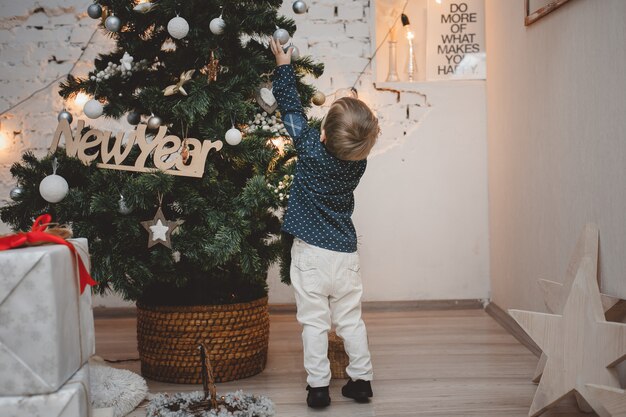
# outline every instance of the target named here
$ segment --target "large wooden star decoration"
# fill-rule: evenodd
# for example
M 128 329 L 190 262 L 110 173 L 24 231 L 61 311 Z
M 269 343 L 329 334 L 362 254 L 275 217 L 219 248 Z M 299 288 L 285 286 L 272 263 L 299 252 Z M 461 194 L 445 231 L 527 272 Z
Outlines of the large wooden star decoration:
M 610 415 L 612 417 L 626 417 L 626 391 L 622 389 L 608 387 L 591 384 L 587 384 L 587 387 L 594 396 L 595 396 Z
M 509 313 L 547 355 L 547 363 L 528 415 L 538 416 L 570 393 L 577 393 L 602 417 L 610 416 L 596 397 L 591 394 L 586 384 L 596 384 L 620 389 L 617 373 L 613 367 L 626 356 L 626 324 L 607 322 L 605 318 L 597 282 L 597 271 L 592 260 L 586 257 L 581 262 L 563 310 L 563 315 L 559 315 L 515 310 L 509 310 Z
M 597 272 L 599 232 L 598 227 L 594 224 L 590 223 L 585 225 L 580 234 L 566 271 L 566 275 L 563 283 L 543 279 L 537 280 L 543 292 L 544 301 L 547 308 L 550 313 L 561 314 L 582 259 L 587 256 L 592 262 L 592 269 Z M 601 294 L 603 308 L 606 313 L 621 301 L 619 298 L 610 296 L 605 294 Z M 533 381 L 536 382 L 540 380 L 547 358 L 544 352 L 540 359 L 533 377 Z
M 149 235 L 148 249 L 157 244 L 161 244 L 171 249 L 171 233 L 182 223 L 178 221 L 170 221 L 166 219 L 162 211 L 161 207 L 159 207 L 153 219 L 141 222 L 142 226 L 147 230 Z

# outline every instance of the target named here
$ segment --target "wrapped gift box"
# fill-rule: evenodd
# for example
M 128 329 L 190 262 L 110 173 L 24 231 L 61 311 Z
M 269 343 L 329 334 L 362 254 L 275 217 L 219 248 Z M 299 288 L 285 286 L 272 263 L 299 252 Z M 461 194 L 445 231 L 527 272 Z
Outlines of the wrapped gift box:
M 12 396 L 0 397 L 0 416 L 5 417 L 87 417 L 91 416 L 90 394 L 89 387 L 89 365 L 86 364 L 77 372 L 57 391 L 50 394 L 27 396 Z
M 62 245 L 43 245 L 3 251 L 0 251 L 0 396 L 12 396 L 54 393 L 89 359 L 95 350 L 94 329 L 90 288 L 80 294 L 75 258 L 67 247 Z M 87 239 L 71 239 L 87 269 L 89 265 Z

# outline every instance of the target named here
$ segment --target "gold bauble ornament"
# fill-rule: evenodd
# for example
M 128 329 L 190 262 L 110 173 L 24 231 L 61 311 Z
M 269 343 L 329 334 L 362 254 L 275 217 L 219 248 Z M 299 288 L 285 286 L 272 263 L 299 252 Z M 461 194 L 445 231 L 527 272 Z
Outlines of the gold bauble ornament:
M 314 93 L 314 94 L 312 97 L 312 103 L 318 106 L 320 106 L 324 104 L 326 100 L 326 96 L 322 92 L 318 91 Z

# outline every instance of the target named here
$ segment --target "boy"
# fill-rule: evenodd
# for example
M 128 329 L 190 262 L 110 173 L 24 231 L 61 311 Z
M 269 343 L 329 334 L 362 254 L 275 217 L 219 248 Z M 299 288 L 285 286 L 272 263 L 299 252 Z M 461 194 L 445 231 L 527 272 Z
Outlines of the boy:
M 272 38 L 270 45 L 277 62 L 273 84 L 273 92 L 277 100 L 284 124 L 293 141 L 298 155 L 295 176 L 282 230 L 294 236 L 290 274 L 297 305 L 297 319 L 303 328 L 304 364 L 307 373 L 308 407 L 319 408 L 330 405 L 328 386 L 331 378 L 329 361 L 327 357 L 328 343 L 327 333 L 334 323 L 338 335 L 342 338 L 350 362 L 346 370 L 350 378 L 342 390 L 342 394 L 359 402 L 367 402 L 373 395 L 370 382 L 373 376 L 366 329 L 361 317 L 361 301 L 362 291 L 356 233 L 351 218 L 354 206 L 353 192 L 366 168 L 366 158 L 376 141 L 379 131 L 377 119 L 366 105 L 358 99 L 345 97 L 334 102 L 323 120 L 320 131 L 309 127 L 295 85 L 295 75 L 291 63 L 291 47 L 286 54 L 279 43 Z

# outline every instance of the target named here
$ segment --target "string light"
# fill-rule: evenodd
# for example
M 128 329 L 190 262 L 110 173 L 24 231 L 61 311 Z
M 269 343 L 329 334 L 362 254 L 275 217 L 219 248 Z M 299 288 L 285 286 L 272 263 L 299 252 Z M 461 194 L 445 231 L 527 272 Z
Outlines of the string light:
M 0 151 L 3 151 L 9 148 L 10 142 L 10 140 L 7 134 L 3 129 L 2 131 L 2 126 L 0 123 Z
M 91 97 L 85 93 L 81 92 L 79 92 L 74 99 L 74 104 L 82 109 L 87 102 L 91 99 Z
M 98 31 L 98 27 L 95 28 L 84 47 L 81 53 L 74 63 L 70 69 L 67 74 L 62 75 L 40 88 L 31 93 L 30 95 L 4 110 L 0 113 L 0 117 L 1 116 L 9 112 L 32 98 L 39 93 L 45 90 L 62 79 L 70 75 L 73 71 L 86 52 L 88 47 L 92 42 L 95 36 Z
M 383 38 L 377 46 L 374 52 L 356 78 L 350 90 L 351 90 L 350 96 L 358 99 L 358 92 L 356 88 L 359 81 L 376 56 L 378 52 L 383 45 L 387 39 L 392 33 L 396 24 L 401 18 L 401 16 L 406 16 L 404 13 L 410 0 L 406 0 L 402 8 L 400 14 L 396 18 Z M 345 90 L 341 88 L 329 94 L 325 94 L 327 97 L 334 96 L 337 98 L 337 93 L 343 90 Z

